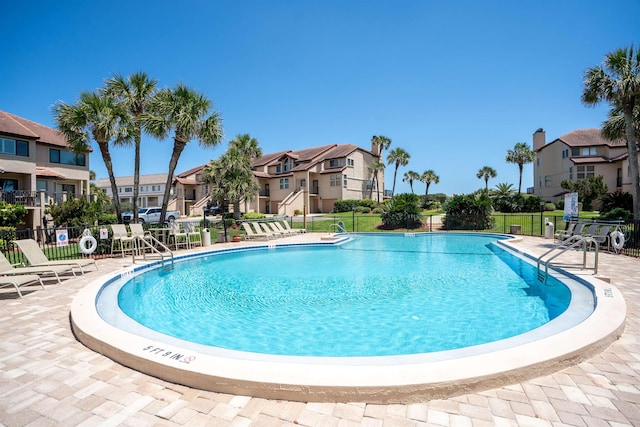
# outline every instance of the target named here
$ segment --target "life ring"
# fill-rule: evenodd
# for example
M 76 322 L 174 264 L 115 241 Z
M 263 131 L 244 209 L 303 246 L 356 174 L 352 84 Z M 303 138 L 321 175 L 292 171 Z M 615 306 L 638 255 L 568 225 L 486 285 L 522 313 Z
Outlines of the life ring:
M 616 251 L 620 250 L 624 247 L 625 239 L 624 235 L 621 231 L 617 230 L 610 233 L 611 241 L 612 245 Z
M 96 250 L 97 246 L 97 242 L 95 238 L 93 236 L 89 235 L 84 235 L 81 239 L 79 243 L 80 247 L 80 251 L 84 254 L 89 255 L 93 253 Z M 89 246 L 87 246 L 87 243 L 89 243 Z

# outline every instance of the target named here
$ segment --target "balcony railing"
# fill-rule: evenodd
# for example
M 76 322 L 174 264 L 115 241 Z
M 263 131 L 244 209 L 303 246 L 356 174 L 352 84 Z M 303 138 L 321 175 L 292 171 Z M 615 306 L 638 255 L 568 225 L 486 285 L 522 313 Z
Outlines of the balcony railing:
M 38 201 L 38 191 L 14 190 L 15 191 L 4 192 L 0 192 L 0 200 L 8 203 L 13 205 L 32 206 L 36 206 Z
M 266 189 L 260 189 L 259 192 L 259 196 L 268 197 L 270 196 L 270 190 Z

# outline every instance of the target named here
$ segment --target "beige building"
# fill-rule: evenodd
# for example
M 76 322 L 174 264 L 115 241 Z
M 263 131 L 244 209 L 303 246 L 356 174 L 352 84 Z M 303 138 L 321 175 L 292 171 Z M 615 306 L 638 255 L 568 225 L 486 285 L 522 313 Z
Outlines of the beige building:
M 556 202 L 566 191 L 560 186 L 563 180 L 575 181 L 602 174 L 604 183 L 608 186 L 610 192 L 620 191 L 631 192 L 631 179 L 626 145 L 625 141 L 613 142 L 602 138 L 599 128 L 585 129 L 575 130 L 552 141 L 547 144 L 544 130 L 539 128 L 533 135 L 533 148 L 537 154 L 537 158 L 533 165 L 534 181 L 533 194 L 547 201 Z
M 60 202 L 69 197 L 77 197 L 90 194 L 89 187 L 89 153 L 74 153 L 70 151 L 66 139 L 56 130 L 0 110 L 0 199 L 12 204 L 23 204 L 27 210 L 26 226 L 31 229 L 41 225 L 45 206 L 52 201 Z
M 138 208 L 148 207 L 161 206 L 163 200 L 164 192 L 166 186 L 167 174 L 158 174 L 140 175 L 139 180 Z M 124 177 L 116 177 L 116 184 L 118 188 L 118 195 L 120 202 L 133 203 L 134 176 L 126 176 Z M 110 182 L 108 178 L 101 178 L 95 182 L 96 187 L 102 190 L 111 198 L 113 198 Z
M 297 211 L 311 213 L 331 212 L 335 201 L 341 199 L 357 199 L 370 198 L 377 199 L 377 189 L 371 184 L 372 178 L 368 168 L 374 161 L 379 159 L 379 151 L 377 146 L 373 146 L 371 151 L 351 144 L 332 144 L 300 150 L 288 150 L 264 155 L 252 162 L 254 177 L 260 188 L 253 200 L 241 204 L 242 210 L 272 214 L 292 216 Z M 211 204 L 210 189 L 203 179 L 204 164 L 177 175 L 173 182 L 173 197 L 169 204 L 170 209 L 175 209 L 186 215 L 202 215 L 202 209 Z M 384 193 L 384 172 L 380 171 L 379 176 L 381 201 Z

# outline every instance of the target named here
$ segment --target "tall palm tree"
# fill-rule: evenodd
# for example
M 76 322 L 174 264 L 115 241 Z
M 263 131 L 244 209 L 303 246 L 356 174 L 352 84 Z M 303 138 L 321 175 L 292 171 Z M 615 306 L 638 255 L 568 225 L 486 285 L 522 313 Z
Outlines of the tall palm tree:
M 410 186 L 412 194 L 414 193 L 413 186 L 413 182 L 416 181 L 420 180 L 420 176 L 417 172 L 413 171 L 409 171 L 404 173 L 403 182 L 408 182 Z
M 391 164 L 395 164 L 394 176 L 392 190 L 392 198 L 395 193 L 395 188 L 397 173 L 399 166 L 406 166 L 408 163 L 410 158 L 410 154 L 403 149 L 398 147 L 390 151 L 387 158 L 387 163 L 391 165 Z
M 391 139 L 385 136 L 379 135 L 381 136 L 373 136 L 371 141 L 373 145 L 379 146 L 380 150 L 380 158 L 383 159 L 383 150 L 387 149 L 390 147 L 391 143 Z
M 428 194 L 431 183 L 437 184 L 441 181 L 440 180 L 439 176 L 431 169 L 424 172 L 423 173 L 420 177 L 420 181 L 425 183 L 426 185 L 425 196 L 424 203 L 426 204 L 428 200 Z
M 88 152 L 91 138 L 97 143 L 107 170 L 113 196 L 114 207 L 119 221 L 121 221 L 121 213 L 118 193 L 109 146 L 112 143 L 121 144 L 131 140 L 133 130 L 131 126 L 127 112 L 111 97 L 95 92 L 82 92 L 76 104 L 67 104 L 61 101 L 54 105 L 53 110 L 58 129 L 66 138 L 72 151 L 77 152 Z
M 180 156 L 189 141 L 194 138 L 199 140 L 200 144 L 205 147 L 212 147 L 219 144 L 223 138 L 223 131 L 219 112 L 215 111 L 207 117 L 213 103 L 203 95 L 179 83 L 174 89 L 163 89 L 158 92 L 149 105 L 148 112 L 142 117 L 148 133 L 161 139 L 166 138 L 173 129 L 174 133 L 174 142 L 173 149 L 169 164 L 167 180 L 164 193 L 160 222 L 164 221 L 169 200 L 170 192 L 175 170 Z
M 522 194 L 521 193 L 521 188 L 523 169 L 524 164 L 532 163 L 536 158 L 536 152 L 532 150 L 528 144 L 523 142 L 519 142 L 515 144 L 515 145 L 513 150 L 508 150 L 507 155 L 505 159 L 507 162 L 517 164 L 519 168 L 519 178 L 518 195 Z
M 626 127 L 623 112 L 618 108 L 612 108 L 608 114 L 608 120 L 602 124 L 601 134 L 605 138 L 611 141 L 626 141 L 625 131 Z M 640 97 L 638 97 L 633 113 L 635 134 L 636 140 L 640 140 Z
M 372 194 L 374 185 L 376 186 L 377 198 L 378 203 L 380 202 L 379 191 L 378 179 L 378 175 L 380 171 L 384 170 L 385 164 L 379 160 L 375 160 L 373 163 L 368 166 L 368 170 L 372 173 L 372 177 L 370 194 L 370 198 L 372 198 Z
M 628 157 L 631 176 L 631 185 L 634 202 L 633 214 L 636 221 L 640 219 L 640 196 L 639 192 L 640 180 L 638 161 L 636 134 L 634 124 L 634 113 L 640 94 L 640 49 L 628 48 L 621 48 L 607 54 L 602 65 L 588 68 L 585 72 L 583 85 L 582 101 L 588 105 L 596 105 L 605 100 L 613 107 L 621 110 L 624 117 Z
M 156 92 L 157 80 L 149 78 L 147 74 L 143 72 L 137 72 L 126 78 L 119 74 L 114 75 L 112 78 L 106 80 L 103 92 L 107 95 L 112 96 L 118 100 L 131 116 L 131 120 L 134 130 L 134 175 L 133 198 L 133 219 L 137 224 L 138 218 L 138 206 L 140 171 L 140 152 L 142 128 L 143 127 L 142 118 L 147 108 L 148 104 Z
M 237 135 L 234 139 L 229 142 L 229 145 L 237 149 L 245 156 L 252 160 L 261 156 L 262 156 L 262 151 L 257 140 L 253 138 L 248 134 L 244 134 L 240 135 Z
M 492 168 L 488 166 L 483 166 L 477 173 L 477 178 L 481 178 L 484 179 L 485 183 L 485 194 L 488 195 L 488 181 L 490 178 L 494 178 L 497 176 L 497 172 Z

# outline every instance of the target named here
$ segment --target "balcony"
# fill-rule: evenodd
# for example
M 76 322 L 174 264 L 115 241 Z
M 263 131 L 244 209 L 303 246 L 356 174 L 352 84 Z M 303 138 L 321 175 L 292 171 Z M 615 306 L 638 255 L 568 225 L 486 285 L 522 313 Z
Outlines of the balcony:
M 264 197 L 269 197 L 270 195 L 270 190 L 268 189 L 260 189 L 259 192 L 259 196 Z
M 7 192 L 0 192 L 0 200 L 13 205 L 19 205 L 32 207 L 37 205 L 39 191 L 14 190 Z

